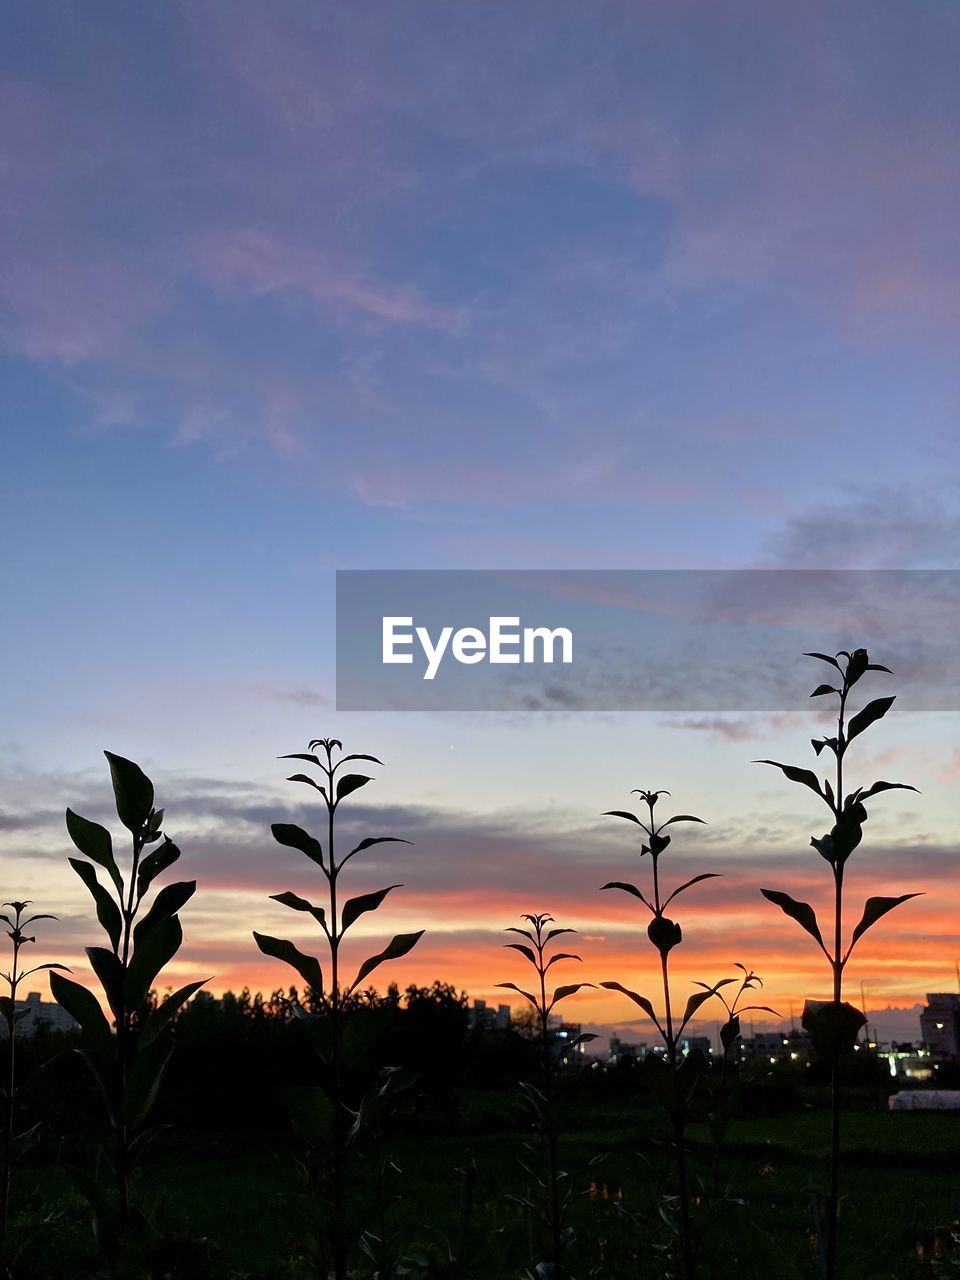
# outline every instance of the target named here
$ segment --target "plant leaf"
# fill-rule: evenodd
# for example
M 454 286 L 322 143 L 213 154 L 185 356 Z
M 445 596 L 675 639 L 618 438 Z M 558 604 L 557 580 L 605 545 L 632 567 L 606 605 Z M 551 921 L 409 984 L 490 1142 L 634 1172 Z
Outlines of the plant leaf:
M 894 897 L 877 896 L 869 897 L 866 901 L 861 919 L 854 930 L 848 954 L 862 935 L 883 916 L 906 901 L 922 894 L 914 892 Z
M 59 970 L 65 972 L 71 972 L 70 968 L 62 963 L 52 962 L 45 962 L 21 973 L 20 978 L 24 979 L 34 973 L 46 970 Z
M 617 981 L 603 981 L 599 985 L 604 988 L 617 991 L 625 995 L 640 1007 L 654 1022 L 660 1029 L 660 1024 L 651 1001 L 647 998 L 627 988 Z
M 880 780 L 874 783 L 868 788 L 859 792 L 858 799 L 862 801 L 876 794 L 893 789 L 907 789 L 918 793 L 918 789 L 910 784 L 894 783 Z
M 289 891 L 276 895 L 270 895 L 271 899 L 292 909 L 310 913 L 326 931 L 325 911 L 323 907 L 315 906 L 303 898 Z
M 846 734 L 847 742 L 851 741 L 873 723 L 883 717 L 890 708 L 895 700 L 896 695 L 877 699 L 870 702 L 849 721 Z
M 145 1120 L 156 1100 L 168 1064 L 174 1048 L 172 1037 L 162 1041 L 154 1041 L 143 1047 L 135 1056 L 129 1072 L 123 1097 L 123 1115 L 127 1124 L 134 1129 Z
M 137 874 L 137 891 L 138 899 L 142 899 L 153 880 L 177 861 L 180 857 L 180 849 L 167 836 L 160 846 L 142 859 Z
M 609 882 L 601 886 L 601 890 L 614 889 L 618 889 L 638 898 L 641 901 L 652 911 L 653 909 L 651 905 L 638 887 L 628 882 Z
M 661 824 L 661 829 L 674 823 L 679 822 L 694 822 L 706 825 L 706 821 L 693 815 L 681 814 L 671 817 Z
M 349 795 L 366 785 L 371 780 L 370 776 L 357 774 L 348 774 L 338 780 L 336 788 L 336 804 Z
M 150 815 L 154 801 L 154 786 L 137 764 L 113 753 L 105 751 L 110 768 L 118 815 L 121 821 L 131 832 L 139 833 Z
M 678 1037 L 688 1022 L 702 1005 L 716 995 L 716 987 L 694 993 L 689 997 L 686 1005 L 680 1028 L 677 1033 Z
M 112 1035 L 110 1026 L 98 1002 L 93 994 L 80 984 L 53 971 L 50 976 L 50 988 L 56 1002 L 70 1014 L 97 1048 L 106 1048 L 112 1044 Z
M 537 961 L 536 956 L 532 948 L 524 944 L 518 943 L 503 944 L 505 948 L 515 949 L 523 955 L 532 965 L 536 966 Z
M 554 990 L 549 1006 L 551 1010 L 556 1004 L 569 996 L 574 994 L 584 987 L 592 987 L 594 984 L 587 982 L 580 982 L 576 983 L 563 985 Z
M 841 670 L 840 665 L 835 657 L 819 652 L 807 652 L 802 656 L 808 656 L 819 659 L 830 664 L 838 670 Z
M 341 867 L 351 858 L 358 853 L 362 852 L 369 848 L 382 843 L 401 843 L 412 844 L 412 842 L 406 839 L 397 837 L 369 837 L 364 839 L 340 860 L 339 867 Z
M 166 886 L 158 893 L 150 909 L 135 927 L 134 934 L 134 946 L 139 947 L 142 941 L 162 921 L 168 919 L 179 911 L 193 895 L 196 889 L 196 880 L 185 882 L 176 882 Z
M 823 793 L 819 779 L 813 771 L 796 766 L 787 765 L 768 759 L 754 761 L 754 763 L 765 763 L 780 769 L 788 779 L 806 786 L 823 798 Z
M 189 983 L 165 998 L 149 1016 L 140 1035 L 139 1046 L 145 1046 L 152 1042 L 171 1022 L 180 1009 L 209 979 L 205 979 Z
M 345 932 L 356 920 L 362 914 L 377 909 L 391 890 L 402 886 L 398 884 L 393 884 L 381 890 L 349 899 L 343 906 L 341 917 L 341 934 Z
M 328 799 L 326 788 L 307 775 L 300 773 L 288 776 L 287 780 L 308 785 L 319 792 L 326 799 Z
M 631 821 L 645 829 L 645 825 L 641 821 L 635 814 L 625 811 L 606 811 L 600 816 L 615 816 L 625 820 Z
M 701 873 L 681 885 L 672 892 L 663 904 L 664 910 L 671 900 L 690 887 L 709 878 L 719 878 L 723 873 Z
M 499 988 L 504 988 L 513 990 L 525 997 L 535 1009 L 539 1009 L 539 1004 L 537 998 L 529 992 L 521 988 L 515 982 L 501 982 L 494 985 Z
M 507 926 L 504 930 L 514 932 L 524 937 L 528 938 L 531 942 L 535 942 L 533 934 L 527 930 L 514 926 Z M 563 930 L 558 931 L 563 933 Z
M 769 900 L 780 907 L 782 911 L 800 924 L 815 940 L 824 952 L 825 948 L 814 909 L 808 904 L 794 899 L 788 894 L 778 891 L 766 889 L 761 889 L 761 893 Z
M 280 844 L 297 849 L 325 870 L 322 846 L 319 841 L 295 824 L 276 823 L 271 825 L 271 831 L 274 838 Z
M 118 950 L 123 927 L 120 909 L 105 887 L 99 883 L 94 866 L 77 858 L 70 857 L 68 861 L 88 889 L 95 903 L 98 921 L 106 932 L 115 952 Z
M 66 824 L 68 832 L 77 849 L 92 861 L 107 870 L 119 894 L 123 894 L 123 882 L 113 853 L 111 833 L 100 825 L 84 818 L 67 808 L 66 813 Z
M 160 972 L 176 953 L 182 942 L 182 928 L 178 917 L 174 915 L 161 920 L 138 942 L 132 959 L 127 969 L 125 984 L 125 996 L 127 1008 L 131 1011 L 139 1009 Z
M 423 935 L 424 929 L 411 933 L 396 935 L 382 952 L 364 961 L 349 990 L 353 990 L 375 969 L 384 962 L 400 958 L 408 953 L 413 948 Z
M 320 962 L 315 957 L 304 954 L 291 942 L 258 933 L 254 930 L 253 935 L 260 950 L 265 955 L 282 960 L 296 970 L 307 983 L 309 987 L 319 994 L 323 994 L 323 983 Z
M 101 947 L 89 947 L 85 949 L 92 969 L 101 983 L 110 1008 L 117 1020 L 121 1018 L 123 1011 L 124 973 L 119 959 L 115 952 Z

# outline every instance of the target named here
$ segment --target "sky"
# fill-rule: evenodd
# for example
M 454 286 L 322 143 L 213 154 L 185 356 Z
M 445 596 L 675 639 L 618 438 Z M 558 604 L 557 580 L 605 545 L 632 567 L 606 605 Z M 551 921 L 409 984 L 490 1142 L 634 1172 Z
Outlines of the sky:
M 678 988 L 747 963 L 766 977 L 765 1001 L 783 1012 L 827 991 L 823 957 L 758 891 L 769 884 L 826 907 L 828 868 L 807 845 L 825 824 L 814 799 L 751 761 L 765 756 L 809 765 L 815 716 L 805 704 L 774 714 L 338 712 L 335 703 L 335 569 L 957 568 L 960 550 L 957 436 L 960 316 L 960 11 L 955 4 L 560 3 L 278 4 L 196 0 L 189 5 L 10 2 L 0 18 L 0 365 L 2 369 L 0 803 L 3 894 L 54 912 L 36 952 L 83 969 L 83 947 L 98 941 L 88 901 L 66 862 L 65 805 L 105 822 L 112 812 L 103 748 L 139 761 L 151 775 L 198 895 L 183 914 L 186 941 L 170 980 L 211 974 L 210 989 L 286 986 L 287 970 L 255 951 L 251 930 L 303 937 L 269 893 L 319 891 L 298 855 L 271 842 L 271 821 L 320 822 L 276 757 L 329 734 L 385 762 L 345 826 L 414 840 L 355 866 L 357 891 L 404 881 L 365 929 L 372 945 L 395 928 L 427 928 L 419 948 L 383 974 L 404 984 L 444 979 L 490 1000 L 523 960 L 499 949 L 523 911 L 547 911 L 581 931 L 582 978 L 651 989 L 655 973 L 638 912 L 599 885 L 647 874 L 629 830 L 599 814 L 627 806 L 632 787 L 668 788 L 677 807 L 709 821 L 675 838 L 669 874 L 724 873 L 684 898 L 685 945 L 675 953 Z M 867 936 L 847 974 L 869 1009 L 912 1008 L 926 991 L 955 989 L 958 906 L 955 800 L 960 771 L 957 714 L 897 707 L 861 744 L 856 770 L 917 785 L 878 799 L 851 874 L 851 895 L 926 891 Z M 572 1016 L 643 1039 L 650 1030 L 620 996 L 589 990 L 569 1003 Z M 832 651 L 858 640 L 839 631 L 814 646 Z

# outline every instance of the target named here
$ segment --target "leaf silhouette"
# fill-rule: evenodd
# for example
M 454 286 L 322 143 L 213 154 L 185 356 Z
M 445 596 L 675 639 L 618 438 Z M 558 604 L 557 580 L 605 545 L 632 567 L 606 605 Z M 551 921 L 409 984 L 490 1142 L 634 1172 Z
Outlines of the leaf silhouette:
M 581 982 L 572 984 L 563 985 L 555 989 L 552 996 L 549 1007 L 551 1009 L 560 1001 L 575 993 L 584 987 L 593 986 L 593 984 Z
M 813 771 L 796 766 L 788 765 L 768 759 L 754 761 L 754 763 L 765 763 L 780 769 L 789 780 L 799 783 L 811 789 L 823 798 L 823 791 L 818 777 Z
M 324 869 L 323 849 L 319 841 L 295 824 L 276 823 L 271 825 L 271 831 L 275 840 L 280 844 L 297 849 Z
M 868 788 L 860 791 L 857 798 L 861 801 L 881 792 L 888 791 L 894 789 L 907 789 L 918 793 L 918 789 L 910 784 L 894 783 L 880 780 L 874 783 Z
M 663 1035 L 661 1026 L 651 1002 L 648 998 L 627 988 L 617 981 L 603 981 L 599 985 L 604 988 L 617 991 L 625 995 L 640 1007 L 649 1016 Z
M 794 899 L 788 894 L 778 891 L 766 889 L 761 889 L 761 893 L 769 900 L 780 907 L 783 912 L 795 920 L 813 937 L 822 950 L 826 952 L 814 909 L 808 904 Z
M 840 671 L 840 665 L 835 657 L 819 652 L 807 652 L 802 656 L 808 656 L 819 659 L 830 664 Z
M 915 892 L 894 897 L 876 896 L 867 899 L 861 919 L 854 930 L 848 954 L 862 935 L 883 916 L 904 902 L 922 894 Z
M 893 704 L 895 700 L 895 695 L 887 697 L 876 699 L 869 703 L 850 720 L 847 730 L 847 741 L 850 742 L 873 723 L 883 717 Z
M 628 882 L 609 882 L 601 886 L 601 890 L 614 889 L 618 889 L 636 897 L 646 905 L 652 912 L 653 908 L 640 889 L 636 886 Z
M 663 905 L 664 910 L 671 900 L 689 888 L 698 883 L 710 878 L 719 878 L 722 873 L 701 873 L 684 883 L 674 890 L 664 902 Z
M 263 935 L 254 931 L 253 935 L 260 950 L 265 955 L 283 960 L 298 972 L 311 989 L 323 994 L 323 981 L 320 963 L 315 957 L 304 954 L 289 940 L 278 939 L 268 935 Z
M 377 909 L 390 891 L 394 888 L 402 887 L 398 884 L 393 884 L 381 890 L 352 898 L 344 904 L 341 917 L 341 933 L 345 932 L 356 920 L 361 914 Z
M 382 952 L 364 961 L 356 977 L 349 990 L 355 989 L 358 984 L 383 962 L 399 958 L 407 954 L 416 944 L 423 935 L 424 929 L 413 933 L 396 935 Z
M 521 988 L 514 982 L 509 981 L 495 984 L 498 988 L 510 989 L 525 997 L 535 1008 L 539 1009 L 539 1005 L 535 996 L 529 992 Z

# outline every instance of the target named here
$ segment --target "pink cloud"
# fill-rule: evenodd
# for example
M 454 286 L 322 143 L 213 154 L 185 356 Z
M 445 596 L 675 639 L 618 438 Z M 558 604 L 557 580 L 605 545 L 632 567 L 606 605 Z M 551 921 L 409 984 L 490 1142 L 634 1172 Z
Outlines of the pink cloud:
M 356 277 L 315 249 L 254 228 L 245 228 L 224 233 L 199 236 L 192 242 L 191 255 L 200 274 L 216 287 L 226 292 L 246 291 L 257 297 L 288 293 L 298 293 L 323 306 L 338 307 L 390 322 L 450 332 L 456 331 L 462 323 L 456 312 L 429 305 L 412 288 L 389 289 Z

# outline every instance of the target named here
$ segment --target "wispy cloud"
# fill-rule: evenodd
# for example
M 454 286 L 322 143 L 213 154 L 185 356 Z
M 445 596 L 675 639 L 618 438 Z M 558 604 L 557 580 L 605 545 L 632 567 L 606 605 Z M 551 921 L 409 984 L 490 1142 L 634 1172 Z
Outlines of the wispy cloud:
M 430 305 L 410 287 L 390 288 L 349 275 L 343 263 L 332 261 L 316 248 L 252 227 L 204 234 L 193 239 L 189 251 L 200 276 L 222 290 L 264 298 L 272 295 L 301 294 L 322 307 L 358 312 L 378 320 L 455 332 L 463 323 L 455 312 Z

